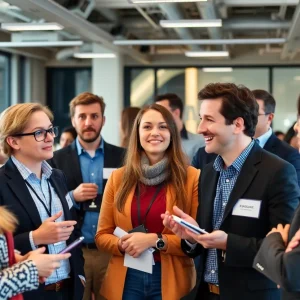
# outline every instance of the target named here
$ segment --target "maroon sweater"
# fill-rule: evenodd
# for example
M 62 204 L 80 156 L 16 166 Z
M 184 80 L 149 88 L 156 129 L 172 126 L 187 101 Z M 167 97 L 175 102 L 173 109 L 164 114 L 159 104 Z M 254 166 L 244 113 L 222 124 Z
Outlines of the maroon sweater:
M 165 213 L 166 209 L 166 186 L 164 186 L 159 192 L 149 211 L 145 221 L 145 215 L 152 199 L 156 191 L 157 186 L 148 186 L 140 183 L 140 206 L 141 212 L 140 214 L 141 218 L 141 222 L 144 222 L 145 227 L 148 229 L 148 233 L 161 233 L 164 228 L 161 217 L 161 213 Z M 137 194 L 137 189 L 132 201 L 131 210 L 131 216 L 133 228 L 134 228 L 140 225 L 138 221 Z M 155 262 L 161 262 L 160 254 L 157 250 L 154 254 L 154 258 Z

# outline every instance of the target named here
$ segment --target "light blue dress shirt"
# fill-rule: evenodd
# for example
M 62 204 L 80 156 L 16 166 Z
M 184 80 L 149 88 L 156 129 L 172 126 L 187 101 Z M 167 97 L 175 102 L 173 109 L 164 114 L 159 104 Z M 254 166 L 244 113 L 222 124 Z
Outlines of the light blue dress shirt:
M 102 194 L 103 190 L 103 178 L 104 156 L 104 143 L 102 137 L 99 147 L 96 149 L 94 157 L 91 157 L 89 153 L 82 147 L 77 138 L 76 137 L 76 142 L 77 154 L 78 154 L 83 183 L 96 183 L 98 186 L 98 194 Z M 84 243 L 94 243 L 94 238 L 96 234 L 99 215 L 99 212 L 94 212 L 86 211 L 85 214 L 82 227 L 81 228 L 82 236 L 84 236 Z M 74 202 L 74 205 L 76 209 L 80 208 L 79 204 L 74 201 L 73 190 L 70 195 Z
M 272 133 L 272 128 L 268 128 L 270 129 L 265 133 L 256 139 L 259 141 L 259 144 L 263 149 L 265 145 L 270 137 L 271 137 Z

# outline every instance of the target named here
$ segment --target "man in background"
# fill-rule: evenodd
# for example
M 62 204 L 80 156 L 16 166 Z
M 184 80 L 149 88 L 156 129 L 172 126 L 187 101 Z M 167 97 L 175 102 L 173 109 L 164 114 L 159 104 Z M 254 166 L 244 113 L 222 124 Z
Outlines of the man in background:
M 171 93 L 167 93 L 169 94 L 158 95 L 155 100 L 156 103 L 163 106 L 169 110 L 172 114 L 174 118 L 175 122 L 180 133 L 183 149 L 186 154 L 189 158 L 190 162 L 191 161 L 199 148 L 204 146 L 204 139 L 202 135 L 194 134 L 186 130 L 185 126 L 182 119 L 184 109 L 182 100 L 175 94 Z
M 102 251 L 98 250 L 94 242 L 94 237 L 96 233 L 102 198 L 106 182 L 111 172 L 116 168 L 121 167 L 125 149 L 106 143 L 101 136 L 101 130 L 105 123 L 105 104 L 103 98 L 87 92 L 78 95 L 69 103 L 72 124 L 77 133 L 77 137 L 73 143 L 65 148 L 55 152 L 53 159 L 49 162 L 52 166 L 62 170 L 66 176 L 67 180 L 69 193 L 78 212 L 82 235 L 84 236 L 83 251 L 85 262 L 86 287 L 83 300 L 90 300 L 93 292 L 96 300 L 101 300 L 105 299 L 99 293 L 103 279 L 105 275 L 110 255 Z

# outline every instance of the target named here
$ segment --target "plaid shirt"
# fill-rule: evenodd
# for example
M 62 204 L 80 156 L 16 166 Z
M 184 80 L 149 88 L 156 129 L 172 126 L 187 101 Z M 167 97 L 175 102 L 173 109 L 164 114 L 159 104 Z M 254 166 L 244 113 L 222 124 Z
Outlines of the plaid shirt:
M 239 174 L 245 161 L 247 158 L 255 142 L 254 139 L 227 169 L 224 169 L 224 162 L 221 156 L 218 156 L 215 161 L 213 166 L 216 171 L 220 173 L 216 190 L 216 194 L 214 202 L 214 207 L 212 224 L 214 230 L 218 230 L 221 225 L 225 209 L 232 190 L 233 189 Z M 217 249 L 208 249 L 208 253 L 206 261 L 204 277 L 204 281 L 210 283 L 214 284 L 218 284 L 218 270 Z
M 60 199 L 56 193 L 50 182 L 49 181 L 50 190 L 52 197 L 52 202 L 51 209 L 49 209 L 50 197 L 48 187 L 48 180 L 52 173 L 52 168 L 47 162 L 43 161 L 42 164 L 42 176 L 41 180 L 32 172 L 24 165 L 12 156 L 11 158 L 13 162 L 16 166 L 24 180 L 26 180 L 33 188 L 41 200 L 43 200 L 46 207 L 50 210 L 52 215 L 64 210 L 63 209 Z M 69 260 L 64 260 L 60 262 L 60 268 L 53 272 L 50 277 L 48 277 L 45 284 L 50 284 L 68 278 L 70 273 L 70 265 Z M 48 214 L 46 210 L 40 201 L 32 190 L 26 185 L 35 204 L 39 213 L 40 218 L 42 222 L 48 218 L 49 218 Z M 62 250 L 67 246 L 65 241 L 64 241 L 48 245 L 49 253 L 52 254 L 56 254 Z M 32 249 L 37 249 L 33 242 L 32 236 L 32 232 L 29 233 L 30 241 Z M 64 214 L 56 220 L 58 222 L 65 221 Z

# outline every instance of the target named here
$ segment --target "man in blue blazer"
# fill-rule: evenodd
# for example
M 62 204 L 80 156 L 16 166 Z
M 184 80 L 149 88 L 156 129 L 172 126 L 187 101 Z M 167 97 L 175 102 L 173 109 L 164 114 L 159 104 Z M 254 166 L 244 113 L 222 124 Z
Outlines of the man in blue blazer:
M 260 146 L 265 150 L 270 152 L 276 155 L 290 163 L 295 167 L 297 175 L 299 187 L 300 185 L 300 156 L 299 151 L 290 146 L 286 142 L 282 141 L 276 137 L 272 130 L 271 125 L 274 115 L 276 103 L 272 95 L 266 91 L 262 90 L 253 90 L 252 92 L 254 95 L 259 106 L 258 122 L 256 128 L 254 138 L 258 140 Z M 205 147 L 201 147 L 197 152 L 194 157 L 192 163 L 193 166 L 199 169 L 203 169 L 206 164 L 210 162 L 214 161 L 217 156 L 215 153 L 208 153 L 205 151 Z

